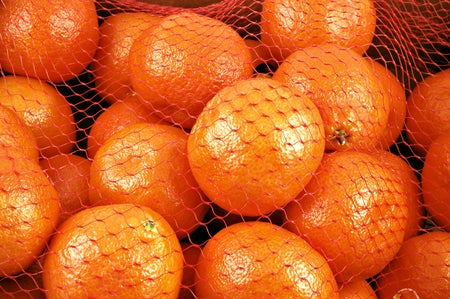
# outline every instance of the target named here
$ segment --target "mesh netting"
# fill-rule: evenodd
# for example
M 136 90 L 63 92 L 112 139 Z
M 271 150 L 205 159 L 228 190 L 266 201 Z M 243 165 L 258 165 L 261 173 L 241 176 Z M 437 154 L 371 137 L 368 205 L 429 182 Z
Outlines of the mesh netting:
M 450 2 L 430 0 L 387 1 L 383 0 L 200 0 L 196 1 L 116 0 L 1 0 L 0 17 L 0 298 L 447 298 L 450 293 L 450 67 Z

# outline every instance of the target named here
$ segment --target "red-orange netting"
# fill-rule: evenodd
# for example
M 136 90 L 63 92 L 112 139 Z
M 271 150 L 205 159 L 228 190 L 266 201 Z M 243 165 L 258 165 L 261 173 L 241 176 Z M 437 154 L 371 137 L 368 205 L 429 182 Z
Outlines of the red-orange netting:
M 0 0 L 0 298 L 318 298 L 443 299 L 450 296 L 450 1 L 429 0 L 195 0 Z

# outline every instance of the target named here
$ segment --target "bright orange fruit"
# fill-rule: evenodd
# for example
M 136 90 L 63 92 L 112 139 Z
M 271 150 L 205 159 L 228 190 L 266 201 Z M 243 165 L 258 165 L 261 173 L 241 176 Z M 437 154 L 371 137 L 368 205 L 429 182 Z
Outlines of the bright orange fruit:
M 94 0 L 53 0 L 37 1 L 15 0 L 2 1 L 0 9 L 0 64 L 2 69 L 9 73 L 34 77 L 47 81 L 58 82 L 66 81 L 80 74 L 92 60 L 98 45 L 99 34 L 97 14 Z
M 185 12 L 168 16 L 151 29 L 144 32 L 134 43 L 130 51 L 130 77 L 134 91 L 143 98 L 144 102 L 151 106 L 163 116 L 167 116 L 175 123 L 187 128 L 191 127 L 207 102 L 222 88 L 232 84 L 238 80 L 251 77 L 253 72 L 250 52 L 244 41 L 235 30 L 222 22 L 208 17 L 189 12 Z
M 257 216 L 266 214 L 282 207 L 297 196 L 308 182 L 319 165 L 323 155 L 325 145 L 323 123 L 317 108 L 307 96 L 299 93 L 277 81 L 267 78 L 255 78 L 240 81 L 233 85 L 222 89 L 206 106 L 192 129 L 188 142 L 188 157 L 192 171 L 201 188 L 211 201 L 228 211 L 246 216 Z
M 338 298 L 338 287 L 332 272 L 326 260 L 301 237 L 273 224 L 262 222 L 245 222 L 232 225 L 222 230 L 215 235 L 206 243 L 198 260 L 195 290 L 198 298 L 245 298 L 249 299 L 256 298 L 331 298 Z
M 373 0 L 301 0 L 264 0 L 261 15 L 261 31 L 262 41 L 269 46 L 277 59 L 281 61 L 297 49 L 320 44 L 331 43 L 352 49 L 361 54 L 368 49 L 374 36 L 376 24 L 376 12 Z
M 403 242 L 407 221 L 408 212 L 407 197 L 401 180 L 375 156 L 366 153 L 354 151 L 334 152 L 325 156 L 320 167 L 313 178 L 298 199 L 287 205 L 285 228 L 302 235 L 312 246 L 326 257 L 338 281 L 344 283 L 358 279 L 367 279 L 378 273 L 393 259 Z
M 60 298 L 103 298 L 107 297 L 118 298 L 177 298 L 181 282 L 183 270 L 183 257 L 180 244 L 173 230 L 166 220 L 159 214 L 147 207 L 141 207 L 130 204 L 119 204 L 100 206 L 86 209 L 69 218 L 58 228 L 58 232 L 50 242 L 49 250 L 44 260 L 43 277 L 44 286 L 47 291 L 47 299 Z

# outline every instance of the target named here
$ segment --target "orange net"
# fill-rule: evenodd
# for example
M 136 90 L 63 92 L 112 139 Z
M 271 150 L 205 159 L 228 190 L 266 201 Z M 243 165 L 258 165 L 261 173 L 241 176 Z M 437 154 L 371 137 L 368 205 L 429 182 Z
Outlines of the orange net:
M 450 293 L 450 134 L 450 1 L 422 0 L 395 1 L 377 0 L 200 0 L 196 1 L 118 0 L 1 0 L 0 13 L 0 298 L 439 298 L 447 298 Z

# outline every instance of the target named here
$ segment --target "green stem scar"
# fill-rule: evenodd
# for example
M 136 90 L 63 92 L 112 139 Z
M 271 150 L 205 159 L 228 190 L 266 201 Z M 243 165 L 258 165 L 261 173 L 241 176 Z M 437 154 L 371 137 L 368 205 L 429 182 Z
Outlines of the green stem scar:
M 336 130 L 334 135 L 332 137 L 333 139 L 337 139 L 339 145 L 344 145 L 346 144 L 346 140 L 350 135 L 343 129 L 339 129 L 341 130 Z
M 144 227 L 146 231 L 154 231 L 156 226 L 156 223 L 151 220 L 148 220 L 144 222 Z

